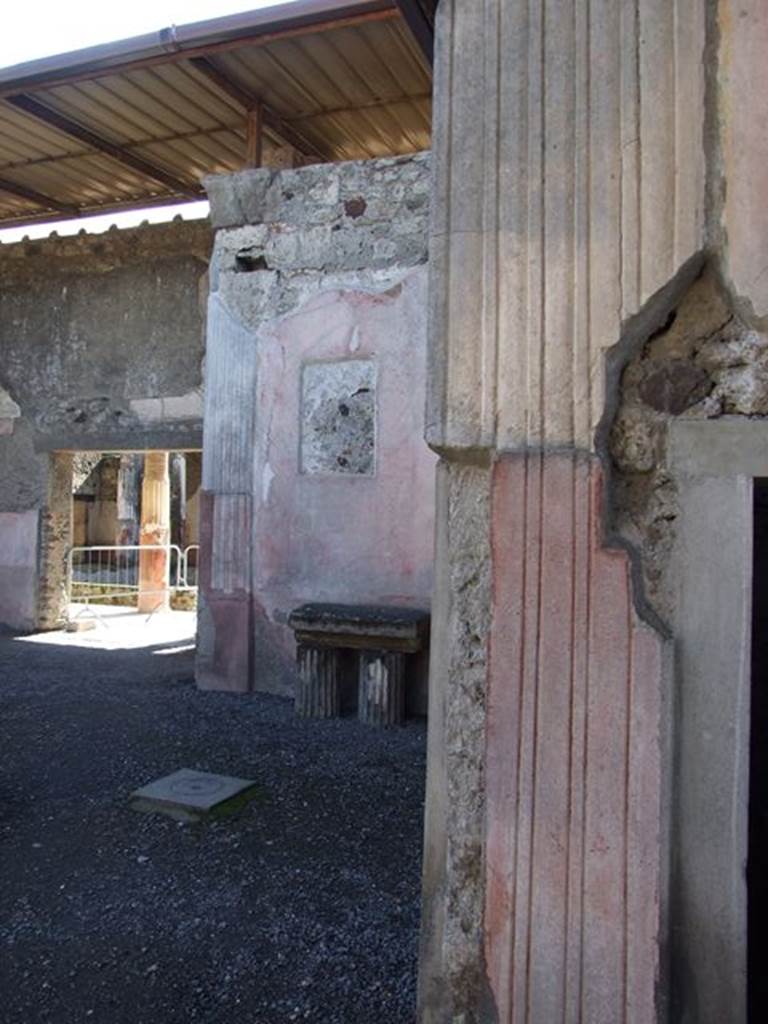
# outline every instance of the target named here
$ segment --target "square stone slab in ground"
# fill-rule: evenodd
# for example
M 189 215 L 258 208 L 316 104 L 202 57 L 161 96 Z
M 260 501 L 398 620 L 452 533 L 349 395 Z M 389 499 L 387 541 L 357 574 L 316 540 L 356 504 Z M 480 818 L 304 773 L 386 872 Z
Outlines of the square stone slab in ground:
M 248 799 L 256 793 L 256 785 L 254 781 L 193 770 L 184 768 L 138 789 L 131 794 L 130 805 L 135 810 L 163 813 L 181 821 L 198 821 L 210 815 L 227 809 L 227 805 Z

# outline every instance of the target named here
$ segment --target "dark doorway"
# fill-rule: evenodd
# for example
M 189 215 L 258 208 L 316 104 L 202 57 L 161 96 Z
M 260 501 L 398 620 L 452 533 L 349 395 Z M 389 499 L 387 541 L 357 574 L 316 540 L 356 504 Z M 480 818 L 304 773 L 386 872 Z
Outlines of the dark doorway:
M 748 882 L 748 1021 L 752 1024 L 768 1020 L 768 972 L 765 968 L 765 950 L 768 944 L 768 479 L 757 479 L 754 484 L 753 602 L 752 627 L 750 762 Z

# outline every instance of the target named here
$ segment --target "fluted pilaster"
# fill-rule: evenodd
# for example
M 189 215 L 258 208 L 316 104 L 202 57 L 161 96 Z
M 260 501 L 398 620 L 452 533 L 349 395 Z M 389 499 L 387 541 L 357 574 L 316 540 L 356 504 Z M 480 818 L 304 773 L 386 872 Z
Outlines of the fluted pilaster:
M 431 254 L 431 388 L 428 400 L 427 438 L 435 447 L 512 449 L 524 445 L 592 447 L 595 428 L 605 408 L 604 354 L 622 338 L 623 325 L 704 246 L 704 80 L 705 6 L 702 0 L 514 0 L 442 1 L 438 17 L 434 152 L 435 184 Z
M 316 647 L 299 643 L 297 650 L 297 666 L 299 679 L 296 692 L 295 706 L 297 714 L 306 717 L 322 718 L 337 717 L 340 713 L 340 671 L 338 649 L 332 648 Z

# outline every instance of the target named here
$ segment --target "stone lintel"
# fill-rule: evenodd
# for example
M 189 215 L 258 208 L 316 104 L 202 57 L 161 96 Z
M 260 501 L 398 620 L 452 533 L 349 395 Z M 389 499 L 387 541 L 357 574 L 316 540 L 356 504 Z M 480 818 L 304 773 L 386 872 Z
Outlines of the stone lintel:
M 415 653 L 423 647 L 429 632 L 430 613 L 424 610 L 389 606 L 345 605 L 337 604 L 306 604 L 293 611 L 289 617 L 289 624 L 296 634 L 297 641 L 306 644 L 361 649 L 392 650 Z

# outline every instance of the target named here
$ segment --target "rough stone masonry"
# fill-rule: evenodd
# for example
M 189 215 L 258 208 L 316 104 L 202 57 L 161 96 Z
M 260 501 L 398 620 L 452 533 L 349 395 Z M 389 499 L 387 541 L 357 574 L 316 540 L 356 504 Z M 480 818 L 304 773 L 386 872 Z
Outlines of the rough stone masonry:
M 768 337 L 735 311 L 727 289 L 710 265 L 695 280 L 660 329 L 652 334 L 628 363 L 621 377 L 620 403 L 608 439 L 613 469 L 612 508 L 615 529 L 639 551 L 645 597 L 668 629 L 674 618 L 676 580 L 673 571 L 676 525 L 680 514 L 679 495 L 669 452 L 669 428 L 675 418 L 715 421 L 723 417 L 765 417 L 768 413 Z

